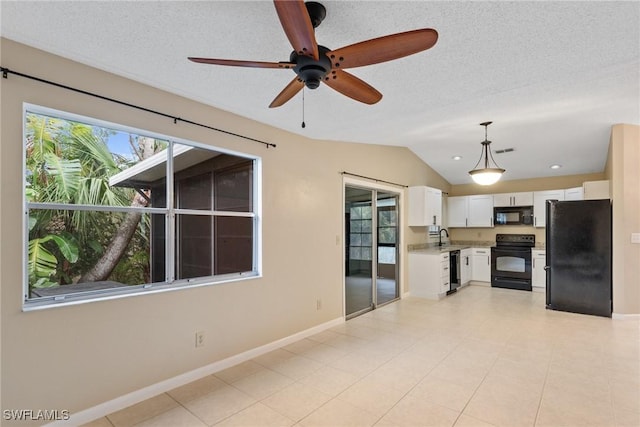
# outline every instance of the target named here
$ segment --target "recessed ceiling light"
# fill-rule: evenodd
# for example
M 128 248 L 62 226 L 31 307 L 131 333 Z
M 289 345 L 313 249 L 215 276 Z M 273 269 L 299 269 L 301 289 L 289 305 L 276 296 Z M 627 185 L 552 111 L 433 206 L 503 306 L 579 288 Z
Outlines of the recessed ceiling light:
M 552 165 L 549 167 L 552 169 L 559 169 L 563 166 L 562 165 L 556 164 Z
M 461 160 L 462 158 L 461 156 L 457 155 L 455 156 L 453 156 L 452 159 L 458 161 L 456 160 Z

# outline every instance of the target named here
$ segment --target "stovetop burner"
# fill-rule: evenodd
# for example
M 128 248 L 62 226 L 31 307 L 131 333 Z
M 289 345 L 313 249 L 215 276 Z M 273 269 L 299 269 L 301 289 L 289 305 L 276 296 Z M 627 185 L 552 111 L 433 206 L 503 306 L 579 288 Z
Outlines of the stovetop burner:
M 502 247 L 504 246 L 535 247 L 535 234 L 496 234 L 496 246 Z

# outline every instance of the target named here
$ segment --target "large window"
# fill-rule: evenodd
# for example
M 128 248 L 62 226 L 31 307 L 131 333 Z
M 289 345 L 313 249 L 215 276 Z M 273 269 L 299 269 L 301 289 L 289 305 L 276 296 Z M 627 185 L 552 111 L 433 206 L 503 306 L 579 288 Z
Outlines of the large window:
M 258 168 L 259 159 L 209 146 L 152 134 L 28 105 L 25 110 L 25 307 L 33 307 L 232 280 L 259 275 Z

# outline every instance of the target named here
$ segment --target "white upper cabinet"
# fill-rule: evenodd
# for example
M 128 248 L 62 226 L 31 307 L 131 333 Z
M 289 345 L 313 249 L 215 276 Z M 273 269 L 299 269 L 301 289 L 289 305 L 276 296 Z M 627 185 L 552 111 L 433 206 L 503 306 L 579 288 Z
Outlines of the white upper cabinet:
M 512 193 L 503 193 L 501 194 L 495 194 L 493 195 L 494 203 L 494 207 L 506 207 L 513 206 L 512 203 Z
M 408 188 L 409 207 L 408 216 L 409 226 L 421 226 L 442 225 L 442 190 L 425 186 L 414 186 Z
M 533 206 L 533 192 L 518 192 L 516 193 L 509 193 L 493 194 L 493 203 L 494 207 L 500 207 L 523 206 Z
M 427 209 L 428 213 L 427 218 L 432 218 L 433 225 L 442 226 L 442 191 L 439 189 L 427 187 Z
M 468 196 L 457 196 L 455 197 L 448 197 L 447 202 L 448 221 L 447 223 L 448 227 L 467 227 L 468 200 Z
M 563 201 L 565 196 L 565 190 L 550 190 L 548 191 L 540 191 L 534 192 L 534 227 L 546 227 L 546 200 L 556 200 Z
M 493 195 L 473 195 L 471 196 L 464 196 L 448 197 L 448 227 L 493 227 Z
M 584 198 L 584 192 L 583 187 L 578 187 L 574 188 L 566 189 L 564 191 L 564 200 L 566 201 L 577 200 L 583 200 Z
M 472 196 L 468 196 L 468 216 L 467 227 L 493 227 L 493 195 L 474 195 Z

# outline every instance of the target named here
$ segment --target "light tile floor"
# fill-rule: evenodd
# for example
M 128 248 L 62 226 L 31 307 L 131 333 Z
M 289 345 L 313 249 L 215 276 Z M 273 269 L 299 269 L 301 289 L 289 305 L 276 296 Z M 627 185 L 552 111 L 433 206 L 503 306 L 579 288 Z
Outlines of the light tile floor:
M 636 320 L 619 320 L 544 310 L 544 294 L 470 286 L 440 301 L 407 298 L 356 318 L 336 327 L 140 403 L 93 422 L 86 426 L 295 426 L 454 426 L 458 427 L 479 426 L 640 426 L 640 322 Z

